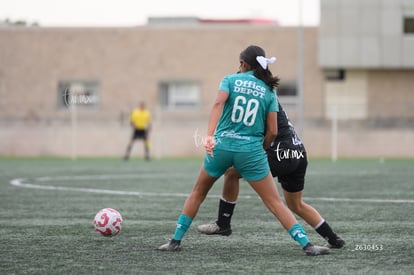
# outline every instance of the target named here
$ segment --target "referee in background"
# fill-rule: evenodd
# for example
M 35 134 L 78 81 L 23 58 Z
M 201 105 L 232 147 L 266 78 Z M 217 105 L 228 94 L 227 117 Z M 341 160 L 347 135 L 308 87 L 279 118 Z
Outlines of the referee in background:
M 131 152 L 134 141 L 138 139 L 142 139 L 144 143 L 145 160 L 149 161 L 150 159 L 149 153 L 150 143 L 148 138 L 149 132 L 151 128 L 151 114 L 146 108 L 145 102 L 140 102 L 138 107 L 133 110 L 129 117 L 131 125 L 133 129 L 132 136 L 128 144 L 124 158 L 124 160 L 128 160 Z

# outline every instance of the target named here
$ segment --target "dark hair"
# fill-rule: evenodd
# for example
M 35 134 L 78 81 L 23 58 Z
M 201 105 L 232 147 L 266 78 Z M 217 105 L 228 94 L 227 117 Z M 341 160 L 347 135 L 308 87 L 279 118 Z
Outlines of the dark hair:
M 253 45 L 250 45 L 244 50 L 240 53 L 240 60 L 243 60 L 250 65 L 254 73 L 254 76 L 258 78 L 267 84 L 271 90 L 274 90 L 279 84 L 279 79 L 277 76 L 273 76 L 271 72 L 267 67 L 267 69 L 263 69 L 260 65 L 256 59 L 257 56 L 261 56 L 265 57 L 265 52 L 261 47 Z

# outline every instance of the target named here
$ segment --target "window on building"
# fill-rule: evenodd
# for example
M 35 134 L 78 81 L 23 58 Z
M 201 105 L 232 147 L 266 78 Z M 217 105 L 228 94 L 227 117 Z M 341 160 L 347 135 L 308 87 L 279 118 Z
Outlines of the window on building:
M 339 81 L 345 80 L 345 70 L 343 69 L 325 69 L 324 71 L 325 79 L 329 81 L 334 81 L 341 80 Z
M 62 109 L 69 109 L 73 106 L 83 109 L 92 109 L 97 107 L 99 103 L 99 84 L 97 81 L 79 80 L 63 80 L 58 82 L 58 107 Z
M 282 81 L 277 89 L 277 95 L 280 96 L 297 96 L 297 87 L 296 83 L 288 82 L 282 83 Z
M 161 82 L 159 86 L 159 102 L 162 107 L 168 109 L 173 109 L 177 110 L 182 109 L 194 109 L 198 107 L 200 102 L 200 87 L 199 83 L 195 82 L 179 81 L 175 81 L 171 82 Z
M 291 109 L 296 107 L 297 105 L 298 95 L 298 91 L 296 82 L 290 81 L 281 81 L 278 88 L 277 89 L 277 94 L 278 100 L 282 105 L 288 109 L 290 108 Z
M 414 34 L 414 16 L 410 16 L 412 17 L 404 17 L 404 21 L 403 23 L 404 29 L 404 33 L 407 34 Z

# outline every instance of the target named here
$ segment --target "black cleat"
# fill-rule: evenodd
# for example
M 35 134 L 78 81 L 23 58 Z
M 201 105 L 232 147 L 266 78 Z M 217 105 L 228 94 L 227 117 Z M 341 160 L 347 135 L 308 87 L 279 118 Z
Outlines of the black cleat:
M 329 248 L 337 249 L 342 248 L 345 244 L 345 240 L 344 240 L 340 237 L 338 235 L 337 239 L 336 239 L 332 241 L 329 240 L 327 246 Z

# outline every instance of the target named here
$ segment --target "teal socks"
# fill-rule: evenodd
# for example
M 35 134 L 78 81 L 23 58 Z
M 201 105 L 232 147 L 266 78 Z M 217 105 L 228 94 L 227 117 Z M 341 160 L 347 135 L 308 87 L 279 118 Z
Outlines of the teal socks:
M 180 214 L 180 215 L 178 218 L 178 219 L 175 231 L 173 238 L 173 240 L 181 241 L 191 224 L 192 222 L 192 218 L 184 214 Z
M 303 248 L 310 242 L 305 231 L 301 225 L 299 224 L 294 224 L 288 231 L 288 232 L 293 239 L 300 244 L 301 247 Z

